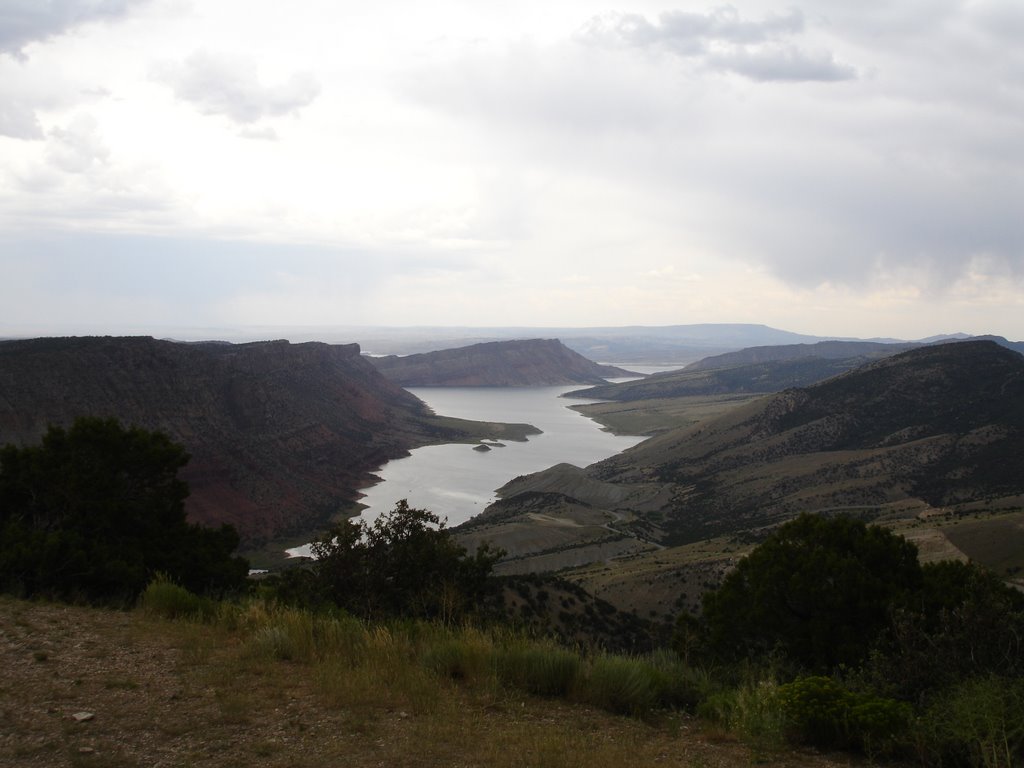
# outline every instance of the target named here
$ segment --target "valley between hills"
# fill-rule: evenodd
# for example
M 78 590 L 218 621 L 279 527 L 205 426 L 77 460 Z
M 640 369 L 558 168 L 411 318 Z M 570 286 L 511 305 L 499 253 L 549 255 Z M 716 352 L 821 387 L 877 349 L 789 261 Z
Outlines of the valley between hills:
M 434 414 L 404 386 L 533 386 L 572 383 L 591 386 L 569 394 L 603 401 L 574 407 L 614 431 L 650 436 L 636 447 L 588 467 L 561 465 L 509 481 L 486 511 L 453 531 L 468 549 L 489 541 L 507 553 L 495 570 L 507 574 L 555 574 L 616 608 L 659 623 L 699 609 L 700 596 L 776 526 L 804 511 L 851 514 L 892 527 L 918 544 L 922 559 L 971 559 L 1018 583 L 1024 563 L 1024 362 L 1017 344 L 996 338 L 940 344 L 825 341 L 742 348 L 695 360 L 684 368 L 612 385 L 604 380 L 629 375 L 628 369 L 598 365 L 556 340 L 495 341 L 398 357 L 366 357 L 357 344 L 176 342 L 144 338 L 105 337 L 0 341 L 0 443 L 32 444 L 50 424 L 66 425 L 79 415 L 111 417 L 169 434 L 192 454 L 183 476 L 192 490 L 185 509 L 193 522 L 235 525 L 247 553 L 276 552 L 359 510 L 358 496 L 384 462 L 431 443 L 529 439 L 531 425 L 472 422 Z

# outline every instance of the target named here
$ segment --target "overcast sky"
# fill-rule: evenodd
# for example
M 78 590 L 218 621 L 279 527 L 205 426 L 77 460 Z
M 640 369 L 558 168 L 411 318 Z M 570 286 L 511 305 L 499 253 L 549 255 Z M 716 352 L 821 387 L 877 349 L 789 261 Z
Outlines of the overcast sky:
M 739 0 L 731 4 L 634 0 L 471 0 L 343 2 L 324 0 L 0 0 L 0 333 L 153 331 L 180 326 L 388 325 L 563 326 L 751 322 L 817 335 L 921 337 L 955 330 L 1024 339 L 1024 6 L 1020 0 Z

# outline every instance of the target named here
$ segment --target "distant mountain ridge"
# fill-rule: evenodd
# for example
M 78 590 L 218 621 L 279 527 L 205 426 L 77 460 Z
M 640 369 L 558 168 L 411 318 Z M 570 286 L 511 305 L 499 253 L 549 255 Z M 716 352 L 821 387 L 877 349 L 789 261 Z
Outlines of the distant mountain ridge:
M 165 432 L 184 445 L 193 458 L 182 474 L 192 490 L 186 506 L 190 519 L 209 524 L 234 523 L 248 544 L 314 530 L 342 505 L 357 499 L 357 489 L 373 482 L 371 472 L 417 445 L 477 438 L 485 425 L 434 416 L 419 399 L 383 377 L 360 353 L 359 346 L 276 341 L 241 344 L 167 342 L 145 337 L 82 337 L 0 342 L 0 443 L 35 444 L 50 424 L 67 425 L 81 415 L 119 418 L 122 422 Z M 486 435 L 502 437 L 500 425 Z
M 626 402 L 647 399 L 657 399 L 697 395 L 710 395 L 771 393 L 794 387 L 805 387 L 857 368 L 871 361 L 925 346 L 918 342 L 899 343 L 831 340 L 816 343 L 753 347 L 703 358 L 678 370 L 656 373 L 640 381 L 606 384 L 567 393 L 566 397 L 579 397 Z M 963 341 L 988 340 L 1024 355 L 1024 343 L 1008 341 L 1003 337 L 986 336 L 982 337 L 963 337 Z M 956 338 L 943 343 L 958 343 L 962 339 Z
M 686 366 L 685 370 L 692 371 L 713 369 L 760 363 L 798 360 L 808 358 L 817 358 L 829 360 L 842 359 L 856 359 L 866 360 L 890 356 L 922 345 L 914 342 L 894 343 L 863 341 L 826 340 L 810 344 L 795 344 L 749 347 L 738 351 L 707 357 Z
M 458 348 L 405 356 L 372 357 L 367 359 L 389 380 L 404 387 L 427 386 L 485 386 L 504 387 L 527 386 L 549 386 L 584 383 L 604 383 L 607 378 L 630 376 L 631 372 L 616 367 L 598 364 L 573 351 L 555 338 L 488 342 Z
M 837 359 L 849 359 L 858 358 L 866 360 L 886 357 L 923 346 L 968 341 L 992 341 L 1008 349 L 1024 354 L 1024 342 L 1012 342 L 1002 337 L 989 335 L 971 336 L 957 334 L 953 337 L 940 337 L 914 342 L 891 342 L 828 340 L 810 344 L 793 344 L 751 347 L 733 352 L 707 357 L 686 366 L 686 370 L 705 370 L 757 363 L 788 361 L 806 358 Z
M 292 329 L 274 329 L 277 335 L 328 340 L 339 338 L 358 341 L 366 352 L 375 355 L 408 355 L 464 347 L 487 342 L 539 338 L 558 338 L 568 347 L 592 360 L 617 363 L 692 362 L 708 355 L 759 345 L 809 343 L 831 338 L 790 332 L 759 324 L 720 323 L 661 326 L 545 327 L 518 326 L 502 327 L 363 327 L 357 326 Z

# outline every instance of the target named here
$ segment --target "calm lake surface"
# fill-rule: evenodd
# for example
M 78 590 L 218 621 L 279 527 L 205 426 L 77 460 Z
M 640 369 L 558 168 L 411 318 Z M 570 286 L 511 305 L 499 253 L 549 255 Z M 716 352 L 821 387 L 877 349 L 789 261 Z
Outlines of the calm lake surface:
M 460 388 L 409 388 L 411 392 L 426 402 L 437 414 L 474 420 L 532 424 L 544 433 L 532 436 L 525 442 L 508 441 L 486 452 L 474 450 L 472 445 L 456 444 L 423 447 L 413 450 L 409 457 L 389 461 L 377 474 L 383 481 L 363 490 L 364 518 L 371 522 L 401 499 L 407 499 L 411 506 L 429 509 L 454 526 L 483 511 L 486 506 L 496 500 L 495 490 L 517 476 L 538 471 L 563 462 L 583 467 L 617 453 L 645 439 L 637 436 L 617 436 L 605 431 L 595 422 L 570 409 L 571 405 L 596 401 L 559 397 L 564 393 L 581 388 L 577 386 L 499 388 L 472 387 Z M 308 547 L 287 550 L 292 555 L 308 555 Z

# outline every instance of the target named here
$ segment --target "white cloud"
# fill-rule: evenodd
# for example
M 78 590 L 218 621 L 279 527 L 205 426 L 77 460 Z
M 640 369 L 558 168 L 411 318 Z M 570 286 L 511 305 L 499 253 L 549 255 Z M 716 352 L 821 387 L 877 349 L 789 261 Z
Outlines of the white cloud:
M 150 0 L 5 0 L 0 7 L 0 51 L 23 57 L 23 49 L 30 43 L 44 40 L 60 35 L 73 28 L 90 22 L 115 20 L 126 16 L 134 6 L 142 5 Z
M 659 50 L 700 63 L 709 69 L 732 72 L 754 80 L 769 81 L 831 81 L 852 79 L 858 76 L 854 67 L 837 62 L 833 54 L 826 51 L 806 51 L 786 40 L 805 32 L 805 18 L 800 10 L 792 9 L 784 15 L 770 14 L 759 21 L 744 19 L 736 8 L 722 5 L 705 14 L 679 11 L 663 12 L 655 23 L 638 14 L 609 15 L 592 19 L 576 36 L 584 44 Z
M 261 82 L 255 61 L 247 58 L 223 55 L 201 50 L 195 52 L 179 64 L 165 63 L 154 68 L 154 78 L 170 86 L 178 98 L 193 105 L 201 113 L 207 115 L 223 115 L 240 124 L 250 124 L 267 117 L 276 117 L 296 113 L 313 102 L 320 93 L 320 85 L 312 74 L 304 72 L 294 73 L 283 82 L 267 85 Z
M 741 47 L 709 55 L 706 60 L 711 67 L 732 72 L 756 81 L 815 81 L 828 82 L 854 79 L 858 75 L 852 66 L 837 62 L 832 54 L 823 51 L 807 52 L 790 45 L 773 45 L 751 50 Z
M 780 37 L 801 32 L 804 27 L 804 15 L 796 8 L 783 15 L 770 15 L 760 22 L 743 19 L 737 9 L 731 6 L 720 6 L 705 14 L 679 11 L 668 11 L 661 14 L 654 24 L 641 14 L 613 14 L 593 18 L 577 36 L 583 41 L 617 44 L 641 47 L 660 46 L 681 55 L 691 55 L 703 52 L 713 43 L 754 44 L 775 40 Z

